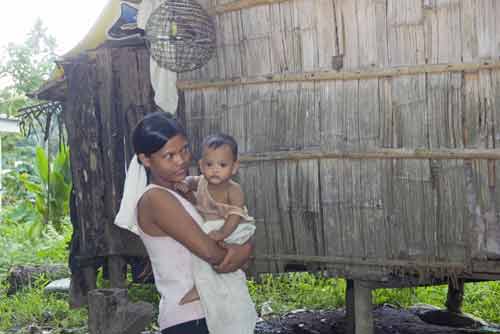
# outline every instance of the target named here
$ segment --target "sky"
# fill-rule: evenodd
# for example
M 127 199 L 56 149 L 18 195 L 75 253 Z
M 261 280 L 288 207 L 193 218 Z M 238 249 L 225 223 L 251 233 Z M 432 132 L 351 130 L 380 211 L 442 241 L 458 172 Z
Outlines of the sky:
M 3 4 L 2 7 L 2 18 L 0 21 L 0 48 L 4 48 L 10 42 L 20 43 L 24 41 L 28 32 L 30 31 L 36 21 L 37 17 L 41 18 L 44 24 L 48 29 L 48 34 L 55 37 L 58 45 L 57 54 L 62 55 L 68 51 L 80 41 L 90 29 L 109 0 L 1 0 Z

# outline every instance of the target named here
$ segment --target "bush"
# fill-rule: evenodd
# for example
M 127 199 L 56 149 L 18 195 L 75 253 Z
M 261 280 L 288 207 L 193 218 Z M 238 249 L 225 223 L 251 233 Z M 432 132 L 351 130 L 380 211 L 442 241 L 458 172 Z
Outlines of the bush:
M 10 330 L 14 328 L 20 329 L 29 325 L 35 324 L 40 327 L 45 326 L 55 329 L 73 328 L 85 326 L 87 321 L 87 310 L 84 308 L 77 310 L 70 309 L 68 304 L 66 295 L 50 294 L 45 294 L 43 289 L 48 282 L 44 278 L 40 278 L 31 289 L 13 295 L 6 298 L 6 289 L 5 285 L 0 286 L 0 332 Z
M 30 235 L 30 224 L 14 224 L 0 223 L 0 255 L 0 281 L 4 278 L 10 267 L 14 265 L 26 264 L 67 263 L 68 257 L 68 251 L 67 246 L 70 239 L 72 230 L 71 225 L 64 225 L 62 234 L 60 234 L 50 227 L 41 233 L 41 237 L 33 238 Z

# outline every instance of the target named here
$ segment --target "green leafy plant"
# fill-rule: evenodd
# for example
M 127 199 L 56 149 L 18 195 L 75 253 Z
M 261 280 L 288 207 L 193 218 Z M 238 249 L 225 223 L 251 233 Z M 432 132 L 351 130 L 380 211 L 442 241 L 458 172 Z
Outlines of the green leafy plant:
M 29 238 L 30 228 L 30 224 L 10 224 L 1 222 L 0 227 L 0 258 L 0 282 L 4 279 L 6 274 L 13 265 L 25 264 L 67 263 L 68 259 L 68 253 L 67 244 L 71 237 L 72 229 L 71 225 L 67 224 L 63 226 L 61 234 L 50 226 L 44 230 L 41 238 Z
M 44 226 L 52 225 L 59 233 L 62 229 L 62 226 L 67 220 L 69 212 L 69 197 L 71 190 L 71 184 L 69 157 L 69 150 L 67 146 L 61 146 L 59 151 L 52 162 L 49 162 L 48 157 L 42 147 L 37 147 L 36 154 L 35 173 L 32 175 L 26 173 L 20 174 L 20 180 L 31 196 L 35 209 L 38 214 L 40 219 L 36 220 L 32 225 L 32 235 L 39 235 Z

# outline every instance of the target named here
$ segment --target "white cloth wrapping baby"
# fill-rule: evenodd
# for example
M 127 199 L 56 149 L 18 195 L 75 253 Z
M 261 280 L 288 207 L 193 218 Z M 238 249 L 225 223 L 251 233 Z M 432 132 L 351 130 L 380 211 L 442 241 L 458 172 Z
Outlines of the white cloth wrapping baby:
M 246 281 L 246 275 L 241 269 L 234 272 L 221 274 L 215 272 L 209 264 L 200 258 L 193 256 L 193 274 L 196 287 L 200 296 L 200 299 L 205 312 L 207 324 L 210 334 L 253 334 L 254 332 L 257 316 L 254 303 L 250 298 Z M 233 233 L 225 239 L 225 242 L 235 244 L 244 244 L 255 232 L 255 224 L 245 222 L 241 222 Z M 220 229 L 224 223 L 224 219 L 206 221 L 200 226 L 207 234 L 211 231 Z

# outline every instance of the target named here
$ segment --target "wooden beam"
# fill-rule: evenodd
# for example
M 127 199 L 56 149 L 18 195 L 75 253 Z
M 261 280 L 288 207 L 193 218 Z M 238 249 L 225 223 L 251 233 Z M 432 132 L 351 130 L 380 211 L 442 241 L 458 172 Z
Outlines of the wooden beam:
M 384 77 L 394 77 L 423 74 L 434 74 L 456 72 L 476 72 L 480 70 L 495 69 L 500 68 L 500 62 L 485 62 L 481 63 L 469 63 L 426 65 L 418 65 L 406 67 L 399 67 L 368 70 L 360 71 L 324 71 L 293 73 L 272 74 L 250 77 L 244 77 L 225 80 L 195 80 L 177 81 L 177 87 L 182 90 L 189 90 L 211 88 L 222 88 L 234 86 L 254 85 L 284 82 L 304 82 L 346 80 L 351 80 L 370 79 Z
M 346 257 L 328 256 L 306 256 L 282 254 L 257 254 L 252 258 L 257 261 L 297 262 L 302 263 L 340 264 L 347 265 L 357 265 L 406 268 L 415 270 L 420 268 L 451 269 L 461 271 L 466 269 L 465 263 L 457 262 L 433 262 L 409 260 L 374 259 L 367 259 Z
M 496 274 L 496 275 L 500 274 L 500 259 L 499 259 L 495 261 L 494 260 L 486 261 L 474 261 L 472 264 L 472 269 L 473 273 Z
M 218 5 L 214 7 L 207 9 L 207 12 L 211 15 L 218 15 L 230 12 L 262 5 L 266 5 L 279 3 L 289 1 L 291 0 L 238 0 L 224 4 Z
M 367 160 L 386 159 L 422 159 L 445 160 L 500 160 L 500 149 L 435 149 L 431 150 L 423 149 L 379 149 L 379 150 L 363 152 L 343 152 L 299 151 L 290 151 L 266 152 L 255 154 L 242 154 L 240 158 L 240 162 L 258 162 L 267 161 L 290 160 L 332 159 L 347 159 L 358 160 L 363 159 Z

